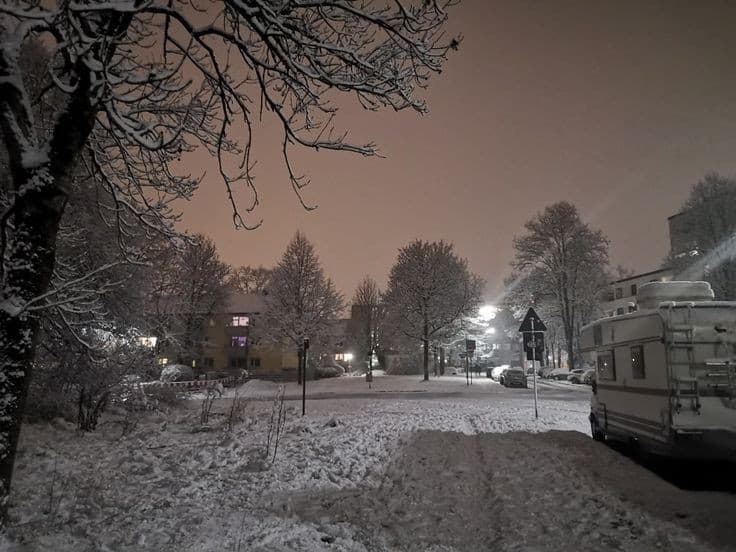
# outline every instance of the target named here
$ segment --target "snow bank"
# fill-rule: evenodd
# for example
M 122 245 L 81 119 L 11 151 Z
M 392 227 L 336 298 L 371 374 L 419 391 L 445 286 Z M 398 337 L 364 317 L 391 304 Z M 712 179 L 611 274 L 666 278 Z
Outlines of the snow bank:
M 218 398 L 211 426 L 200 426 L 196 409 L 172 415 L 147 417 L 131 434 L 121 438 L 121 423 L 108 418 L 99 432 L 81 435 L 65 422 L 24 427 L 12 495 L 11 534 L 33 550 L 63 552 L 88 549 L 179 551 L 234 549 L 236 541 L 244 543 L 240 550 L 313 550 L 324 534 L 313 524 L 286 521 L 270 509 L 275 496 L 297 495 L 321 489 L 345 489 L 363 485 L 377 485 L 388 459 L 413 430 L 437 429 L 467 433 L 567 429 L 587 431 L 586 404 L 550 401 L 536 422 L 529 405 L 520 401 L 454 400 L 368 400 L 350 399 L 310 401 L 306 418 L 299 417 L 293 404 L 287 407 L 285 428 L 273 464 L 264 467 L 262 457 L 266 446 L 271 408 L 270 401 L 248 402 L 245 420 L 231 432 L 224 431 L 224 420 L 233 401 Z M 277 383 L 251 381 L 237 389 L 239 396 L 274 396 Z M 331 532 L 337 550 L 363 550 L 362 545 L 345 544 L 351 540 Z

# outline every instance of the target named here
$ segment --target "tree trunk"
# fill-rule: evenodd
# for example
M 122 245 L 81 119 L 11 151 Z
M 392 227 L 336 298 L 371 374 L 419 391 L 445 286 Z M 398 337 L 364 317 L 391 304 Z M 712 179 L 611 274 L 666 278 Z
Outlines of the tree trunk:
M 7 50 L 0 53 L 0 127 L 6 138 L 12 178 L 13 228 L 5 259 L 1 259 L 3 270 L 0 294 L 0 414 L 4 421 L 0 428 L 0 527 L 4 526 L 8 507 L 8 497 L 19 435 L 28 392 L 40 323 L 37 313 L 27 311 L 26 304 L 48 292 L 55 265 L 56 240 L 60 222 L 66 205 L 67 195 L 79 158 L 95 123 L 96 109 L 90 102 L 90 80 L 87 72 L 80 73 L 77 87 L 57 119 L 43 159 L 40 148 L 36 159 L 28 160 L 28 147 L 38 146 L 43 141 L 36 136 L 31 116 L 24 107 L 25 100 L 13 86 L 6 86 L 8 76 L 18 78 L 16 65 L 7 56 Z
M 557 348 L 557 367 L 559 370 L 562 366 L 561 365 L 561 356 L 562 350 L 561 346 L 558 345 Z
M 428 382 L 429 378 L 429 339 L 428 332 L 429 334 L 428 322 L 425 316 L 425 319 L 423 329 L 423 340 L 422 338 L 423 346 L 423 380 Z
M 0 526 L 4 525 L 8 504 L 8 498 L 18 440 L 30 382 L 32 362 L 35 355 L 40 323 L 38 316 L 22 308 L 27 302 L 47 292 L 53 274 L 57 232 L 66 201 L 66 195 L 52 182 L 46 183 L 17 196 L 12 241 L 8 258 L 5 264 L 5 287 L 0 298 L 0 415 L 4 420 L 0 427 Z M 42 176 L 40 170 L 28 173 L 25 185 L 31 189 Z M 48 178 L 47 166 L 43 177 Z

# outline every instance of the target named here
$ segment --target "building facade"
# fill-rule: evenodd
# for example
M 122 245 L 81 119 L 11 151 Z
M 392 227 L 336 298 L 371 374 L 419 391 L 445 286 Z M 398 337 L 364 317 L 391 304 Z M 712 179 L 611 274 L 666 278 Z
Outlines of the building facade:
M 672 279 L 672 270 L 667 267 L 657 270 L 635 275 L 617 280 L 610 283 L 606 299 L 600 306 L 605 316 L 610 317 L 625 314 L 637 310 L 637 305 L 636 298 L 639 286 L 651 282 L 655 282 L 668 281 Z

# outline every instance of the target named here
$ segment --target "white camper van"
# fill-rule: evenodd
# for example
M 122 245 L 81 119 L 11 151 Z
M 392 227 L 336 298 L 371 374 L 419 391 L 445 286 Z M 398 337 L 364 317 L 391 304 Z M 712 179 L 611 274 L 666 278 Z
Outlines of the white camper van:
M 586 359 L 597 369 L 590 415 L 592 435 L 599 440 L 610 439 L 627 441 L 646 451 L 673 457 L 736 460 L 736 302 L 716 302 L 709 284 L 705 282 L 653 282 L 641 286 L 637 298 L 638 311 L 599 320 L 583 328 L 581 335 L 581 348 Z

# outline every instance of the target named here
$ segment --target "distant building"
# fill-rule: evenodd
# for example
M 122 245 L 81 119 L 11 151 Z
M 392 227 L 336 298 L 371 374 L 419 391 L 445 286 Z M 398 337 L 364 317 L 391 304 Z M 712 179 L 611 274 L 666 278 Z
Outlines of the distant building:
M 649 282 L 667 281 L 671 280 L 673 275 L 671 269 L 667 267 L 653 271 L 635 275 L 617 280 L 610 283 L 606 299 L 600 306 L 605 316 L 613 316 L 625 314 L 637 310 L 636 297 L 639 286 Z
M 192 363 L 196 375 L 227 373 L 244 369 L 256 376 L 296 379 L 298 363 L 298 355 L 295 347 L 259 342 L 253 337 L 251 330 L 258 325 L 260 318 L 266 310 L 265 296 L 260 294 L 232 293 L 221 310 L 208 318 L 202 330 L 201 337 L 202 345 L 200 355 Z M 338 319 L 330 322 L 330 328 L 325 339 L 319 345 L 315 342 L 313 349 L 314 353 L 323 355 L 321 359 L 314 359 L 326 364 L 339 363 L 347 369 L 351 368 L 354 361 L 354 351 L 348 331 L 349 319 Z M 176 351 L 159 350 L 159 364 L 167 364 L 177 357 Z M 147 338 L 155 343 L 155 337 Z

